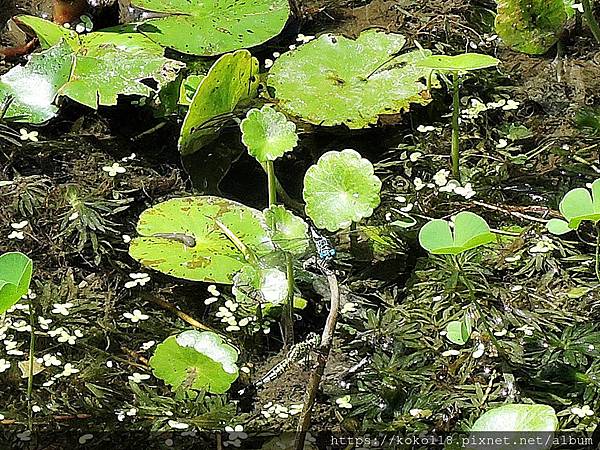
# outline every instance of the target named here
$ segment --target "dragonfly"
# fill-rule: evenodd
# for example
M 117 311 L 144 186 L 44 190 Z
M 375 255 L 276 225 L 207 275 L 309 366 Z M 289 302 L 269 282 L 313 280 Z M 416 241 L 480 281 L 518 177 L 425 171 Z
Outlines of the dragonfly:
M 309 333 L 304 341 L 293 345 L 282 360 L 276 364 L 270 369 L 260 378 L 251 384 L 251 385 L 237 392 L 241 395 L 246 394 L 251 387 L 254 390 L 267 384 L 272 382 L 282 375 L 293 365 L 304 361 L 308 362 L 311 352 L 316 351 L 320 345 L 321 337 L 316 333 L 312 332 Z

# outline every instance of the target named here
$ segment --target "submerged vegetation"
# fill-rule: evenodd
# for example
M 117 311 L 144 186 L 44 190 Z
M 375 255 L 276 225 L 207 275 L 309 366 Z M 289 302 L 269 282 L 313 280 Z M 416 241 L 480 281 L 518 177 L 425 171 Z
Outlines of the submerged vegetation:
M 0 377 L 4 386 L 0 409 L 1 441 L 11 448 L 52 444 L 57 448 L 88 447 L 201 448 L 305 449 L 331 448 L 330 436 L 442 436 L 447 448 L 477 448 L 476 439 L 494 432 L 584 438 L 588 449 L 598 441 L 600 327 L 600 182 L 598 106 L 597 25 L 593 3 L 500 1 L 474 5 L 458 0 L 408 5 L 402 2 L 339 2 L 131 0 L 108 28 L 93 29 L 99 5 L 70 25 L 23 10 L 10 21 L 28 39 L 0 52 L 9 58 L 0 65 L 0 217 L 4 225 L 0 245 Z M 534 448 L 552 448 L 552 439 Z

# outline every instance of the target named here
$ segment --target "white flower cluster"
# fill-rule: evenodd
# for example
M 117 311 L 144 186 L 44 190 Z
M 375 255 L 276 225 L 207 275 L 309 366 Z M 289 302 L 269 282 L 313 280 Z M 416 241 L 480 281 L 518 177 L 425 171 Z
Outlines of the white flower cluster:
M 277 417 L 282 419 L 286 419 L 290 417 L 298 414 L 302 411 L 303 407 L 303 403 L 296 404 L 292 404 L 288 407 L 279 404 L 275 404 L 271 402 L 266 403 L 261 410 L 261 415 L 268 419 L 272 417 Z

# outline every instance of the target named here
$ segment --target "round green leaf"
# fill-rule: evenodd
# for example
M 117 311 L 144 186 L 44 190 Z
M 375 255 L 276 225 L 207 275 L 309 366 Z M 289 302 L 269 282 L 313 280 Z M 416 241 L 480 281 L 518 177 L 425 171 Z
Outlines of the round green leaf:
M 241 50 L 234 53 L 224 55 L 216 61 L 207 74 L 201 81 L 195 93 L 183 123 L 178 145 L 181 154 L 186 155 L 193 153 L 212 141 L 220 130 L 224 121 L 219 119 L 227 118 L 241 101 L 255 96 L 258 83 L 258 61 L 246 50 Z
M 471 429 L 472 432 L 554 432 L 558 427 L 558 421 L 554 409 L 548 405 L 525 404 L 511 404 L 495 408 L 488 411 L 477 420 Z M 538 447 L 541 449 L 550 447 Z
M 399 55 L 406 39 L 400 34 L 389 34 L 376 30 L 366 30 L 355 40 L 340 36 L 326 34 L 278 58 L 269 73 L 268 86 L 274 89 L 278 106 L 288 113 L 311 123 L 324 126 L 344 124 L 353 129 L 363 128 L 377 123 L 380 115 L 400 113 L 409 109 L 411 103 L 426 104 L 431 100 L 422 94 L 427 88 L 420 80 L 428 76 L 429 70 L 416 67 L 415 63 L 431 54 L 428 50 L 421 50 Z
M 308 225 L 304 220 L 285 209 L 283 206 L 275 205 L 263 211 L 267 225 L 269 226 L 271 239 L 277 248 L 298 255 L 304 254 L 308 248 L 309 244 Z
M 465 251 L 494 241 L 495 237 L 485 220 L 476 214 L 469 212 L 462 212 L 456 215 L 454 223 L 454 233 L 452 233 L 449 223 L 445 220 L 437 219 L 432 220 L 422 227 L 419 234 L 419 241 L 421 246 L 432 254 L 458 254 Z
M 347 149 L 340 152 L 332 151 L 323 154 L 316 164 L 310 167 L 305 174 L 303 196 L 306 203 L 306 212 L 318 228 L 324 228 L 331 232 L 348 227 L 353 223 L 371 215 L 380 202 L 381 181 L 374 173 L 374 169 L 371 163 L 354 150 Z
M 143 212 L 136 227 L 140 237 L 133 239 L 129 251 L 131 256 L 146 266 L 167 274 L 184 279 L 220 283 L 232 283 L 233 277 L 247 262 L 245 255 L 228 236 L 227 231 L 251 251 L 258 255 L 270 252 L 273 248 L 269 238 L 264 218 L 261 212 L 230 200 L 211 196 L 199 196 L 201 197 L 175 198 L 159 204 Z
M 247 114 L 246 118 L 241 122 L 240 126 L 242 133 L 242 141 L 247 148 L 250 155 L 257 159 L 259 162 L 272 161 L 282 156 L 286 152 L 290 151 L 297 145 L 298 139 L 296 132 L 296 127 L 294 123 L 287 120 L 286 116 L 282 113 L 276 111 L 271 107 L 266 105 L 261 109 L 251 109 Z
M 0 314 L 2 314 L 20 300 L 22 296 L 27 295 L 32 275 L 33 265 L 32 260 L 25 255 L 19 252 L 4 253 L 0 257 Z
M 171 386 L 173 392 L 179 389 L 190 390 L 203 390 L 215 394 L 225 393 L 238 376 L 238 368 L 236 364 L 238 357 L 238 353 L 235 348 L 223 342 L 222 338 L 214 333 L 191 330 L 168 338 L 158 346 L 149 362 L 155 376 Z
M 439 71 L 454 71 L 463 72 L 486 68 L 497 66 L 500 62 L 498 59 L 484 54 L 472 53 L 465 53 L 454 56 L 440 55 L 432 55 L 417 62 L 416 65 L 421 67 Z
M 290 11 L 288 0 L 132 0 L 132 6 L 163 14 L 166 16 L 147 20 L 139 25 L 137 29 L 162 46 L 171 48 L 183 53 L 204 56 L 212 56 L 258 45 L 278 35 L 286 24 Z
M 447 324 L 446 329 L 446 337 L 453 343 L 459 345 L 463 345 L 469 340 L 471 332 L 471 328 L 470 321 L 467 319 L 463 321 L 452 321 Z
M 544 54 L 557 42 L 566 23 L 567 17 L 564 0 L 499 0 L 498 5 L 495 27 L 500 38 L 510 47 L 528 54 Z
M 559 206 L 560 211 L 567 221 L 570 229 L 577 229 L 582 221 L 586 220 L 594 222 L 600 221 L 600 179 L 597 179 L 591 186 L 591 193 L 588 189 L 582 188 L 577 188 L 570 191 L 564 196 Z

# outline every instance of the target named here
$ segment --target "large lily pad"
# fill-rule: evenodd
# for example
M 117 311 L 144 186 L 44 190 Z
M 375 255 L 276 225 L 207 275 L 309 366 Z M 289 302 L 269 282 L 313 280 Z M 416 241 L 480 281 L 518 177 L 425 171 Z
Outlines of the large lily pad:
M 566 23 L 567 17 L 564 0 L 499 0 L 495 26 L 498 34 L 507 45 L 512 48 L 528 54 L 544 54 L 557 42 Z
M 233 112 L 238 104 L 244 100 L 255 97 L 258 84 L 258 61 L 246 50 L 242 50 L 224 55 L 216 61 L 207 74 L 201 81 L 194 95 L 183 123 L 179 140 L 179 150 L 184 156 L 195 152 L 213 140 L 224 122 L 218 118 L 225 118 Z
M 290 151 L 297 145 L 298 139 L 295 124 L 287 119 L 283 113 L 275 111 L 272 107 L 267 105 L 260 109 L 252 108 L 247 114 L 246 118 L 241 122 L 240 126 L 242 133 L 242 141 L 247 148 L 250 155 L 257 159 L 259 162 L 272 161 L 282 156 L 286 152 Z
M 554 410 L 551 406 L 536 404 L 509 404 L 488 410 L 475 423 L 471 429 L 473 434 L 469 436 L 467 445 L 462 448 L 466 450 L 482 450 L 490 448 L 489 442 L 480 442 L 480 436 L 497 435 L 510 435 L 510 441 L 498 440 L 491 448 L 498 450 L 541 450 L 553 448 L 553 434 L 557 429 L 559 424 Z M 532 435 L 538 436 L 538 440 L 531 440 Z
M 590 221 L 596 224 L 600 219 L 600 179 L 597 179 L 591 186 L 591 191 L 584 188 L 577 188 L 570 191 L 564 196 L 558 208 L 566 221 L 558 219 L 551 219 L 547 225 L 548 230 L 554 234 L 564 234 L 578 228 L 582 221 Z
M 310 167 L 305 174 L 303 196 L 306 203 L 306 213 L 313 221 L 317 227 L 326 229 L 332 232 L 348 227 L 353 223 L 371 215 L 380 202 L 381 181 L 374 173 L 374 169 L 371 163 L 354 150 L 347 149 L 340 152 L 332 151 L 323 154 L 316 164 Z
M 31 259 L 22 253 L 16 252 L 3 253 L 0 257 L 0 314 L 2 314 L 21 299 L 23 295 L 27 294 L 31 280 L 33 264 Z
M 130 255 L 146 266 L 176 277 L 191 280 L 221 283 L 232 283 L 233 277 L 249 260 L 240 247 L 239 243 L 247 247 L 247 251 L 258 256 L 269 252 L 273 249 L 262 213 L 239 203 L 213 196 L 193 197 L 171 199 L 145 211 L 141 214 L 137 227 L 140 236 L 132 240 L 129 251 Z
M 148 20 L 139 25 L 138 29 L 160 45 L 174 49 L 183 53 L 205 56 L 211 56 L 251 47 L 264 43 L 281 32 L 287 21 L 290 11 L 288 0 L 133 0 L 132 5 L 146 10 L 165 14 L 167 16 Z
M 117 104 L 118 95 L 137 95 L 148 96 L 176 77 L 178 71 L 184 67 L 184 63 L 164 58 L 164 49 L 141 34 L 131 32 L 130 28 L 124 27 L 82 36 L 68 35 L 57 29 L 58 25 L 36 18 L 23 16 L 19 19 L 38 33 L 45 44 L 53 46 L 39 54 L 33 55 L 31 60 L 25 67 L 17 66 L 0 78 L 0 102 L 10 95 L 15 98 L 4 118 L 34 123 L 46 122 L 56 114 L 57 108 L 54 104 L 57 96 L 67 96 L 76 101 L 92 108 Z
M 429 70 L 417 67 L 415 63 L 431 54 L 427 49 L 399 54 L 405 43 L 405 38 L 398 34 L 388 34 L 375 30 L 366 30 L 355 40 L 340 36 L 326 34 L 279 57 L 269 73 L 268 86 L 273 88 L 280 107 L 288 113 L 314 124 L 328 126 L 344 124 L 353 129 L 363 128 L 376 123 L 381 115 L 393 114 L 408 110 L 411 103 L 426 104 L 431 100 L 424 93 L 426 87 L 420 80 L 428 76 Z
M 455 255 L 463 252 L 494 241 L 495 237 L 485 220 L 476 214 L 469 212 L 461 212 L 456 215 L 454 222 L 454 234 L 451 230 L 448 222 L 441 219 L 435 219 L 430 221 L 421 228 L 419 235 L 419 241 L 422 247 L 433 254 L 446 254 Z
M 173 391 L 181 389 L 186 390 L 205 390 L 210 393 L 219 394 L 225 393 L 238 376 L 238 368 L 236 364 L 238 357 L 238 353 L 235 348 L 223 342 L 222 338 L 215 333 L 190 330 L 168 338 L 163 343 L 159 344 L 149 362 L 155 376 L 171 386 Z

